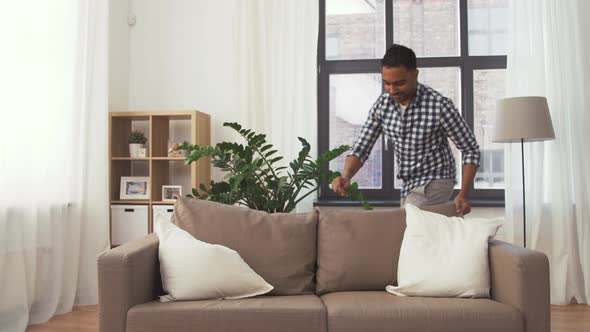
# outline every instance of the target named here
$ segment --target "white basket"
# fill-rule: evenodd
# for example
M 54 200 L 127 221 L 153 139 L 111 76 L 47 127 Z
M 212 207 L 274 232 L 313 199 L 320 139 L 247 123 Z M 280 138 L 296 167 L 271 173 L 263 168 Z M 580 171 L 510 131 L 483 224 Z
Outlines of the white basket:
M 166 220 L 170 220 L 173 214 L 174 209 L 174 205 L 154 205 L 152 206 L 153 216 L 153 221 L 155 224 L 158 220 L 158 216 L 163 216 Z
M 112 245 L 120 245 L 143 237 L 148 234 L 148 205 L 111 205 L 111 211 L 112 223 L 111 227 L 112 237 Z

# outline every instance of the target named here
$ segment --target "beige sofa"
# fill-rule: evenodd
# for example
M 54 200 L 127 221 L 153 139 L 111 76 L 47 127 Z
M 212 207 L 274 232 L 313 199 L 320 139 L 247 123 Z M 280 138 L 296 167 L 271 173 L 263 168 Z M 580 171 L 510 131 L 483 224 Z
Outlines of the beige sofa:
M 161 303 L 156 299 L 162 292 L 158 259 L 158 237 L 152 234 L 140 240 L 120 246 L 101 255 L 98 260 L 99 290 L 99 323 L 101 332 L 196 331 L 303 331 L 307 332 L 324 331 L 413 331 L 426 332 L 459 331 L 548 332 L 550 328 L 549 281 L 548 261 L 544 254 L 495 240 L 490 243 L 489 253 L 491 273 L 491 299 L 398 297 L 385 292 L 386 285 L 395 283 L 397 265 L 405 224 L 405 211 L 401 209 L 385 209 L 370 211 L 347 208 L 318 208 L 309 214 L 273 214 L 189 199 L 177 201 L 173 222 L 203 241 L 225 245 L 237 251 L 251 267 L 275 288 L 270 294 L 249 299 L 173 302 Z M 429 208 L 430 210 L 449 215 L 454 211 L 452 203 Z

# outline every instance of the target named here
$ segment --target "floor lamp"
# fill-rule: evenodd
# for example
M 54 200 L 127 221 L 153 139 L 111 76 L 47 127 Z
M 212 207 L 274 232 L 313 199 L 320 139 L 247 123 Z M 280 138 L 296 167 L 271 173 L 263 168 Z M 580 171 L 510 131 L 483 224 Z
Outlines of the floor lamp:
M 523 197 L 523 239 L 524 247 L 526 247 L 526 212 L 525 189 L 525 175 L 524 142 L 530 142 L 550 140 L 555 138 L 554 132 L 547 102 L 546 97 L 529 96 L 525 97 L 519 97 L 507 98 L 498 100 L 493 133 L 492 138 L 492 142 L 507 143 L 521 142 L 521 154 Z

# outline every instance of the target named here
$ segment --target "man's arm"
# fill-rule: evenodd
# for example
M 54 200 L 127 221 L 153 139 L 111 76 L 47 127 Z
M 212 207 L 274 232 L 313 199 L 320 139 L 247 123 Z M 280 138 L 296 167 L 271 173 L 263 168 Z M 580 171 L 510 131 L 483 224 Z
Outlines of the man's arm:
M 469 201 L 467 197 L 479 165 L 481 155 L 478 144 L 473 133 L 470 129 L 458 110 L 455 107 L 449 98 L 444 106 L 442 113 L 442 122 L 443 128 L 447 135 L 462 153 L 463 172 L 461 189 L 455 200 L 456 209 L 458 214 L 467 214 L 471 210 Z
M 338 194 L 342 196 L 349 196 L 348 188 L 350 185 L 350 180 L 358 171 L 362 167 L 362 163 L 359 157 L 353 155 L 349 155 L 346 159 L 343 171 L 342 172 L 342 176 L 335 178 L 332 183 L 332 189 Z
M 470 204 L 468 200 L 468 196 L 469 192 L 474 180 L 475 175 L 479 166 L 471 164 L 463 164 L 463 170 L 462 179 L 460 192 L 458 194 L 455 199 L 456 211 L 459 214 L 465 214 L 469 213 L 471 209 Z

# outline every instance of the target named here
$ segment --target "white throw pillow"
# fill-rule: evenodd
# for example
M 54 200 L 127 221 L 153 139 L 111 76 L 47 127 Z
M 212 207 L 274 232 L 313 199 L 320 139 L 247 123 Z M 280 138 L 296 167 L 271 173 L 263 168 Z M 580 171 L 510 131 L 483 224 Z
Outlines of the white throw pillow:
M 221 245 L 216 245 L 197 240 L 187 232 L 181 229 L 162 216 L 158 216 L 156 223 L 154 223 L 155 231 L 159 239 L 159 253 L 160 267 L 163 289 L 169 294 L 160 297 L 160 301 L 165 302 L 177 300 L 235 299 L 255 296 L 267 293 L 274 288 L 252 270 L 236 251 Z
M 400 296 L 457 297 L 467 297 L 476 298 L 489 297 L 490 282 L 489 277 L 488 248 L 488 241 L 495 236 L 502 223 L 502 219 L 464 219 L 457 217 L 447 217 L 443 215 L 421 210 L 414 205 L 406 204 L 406 228 L 402 242 L 398 267 L 398 286 L 387 286 L 386 290 L 391 293 Z

